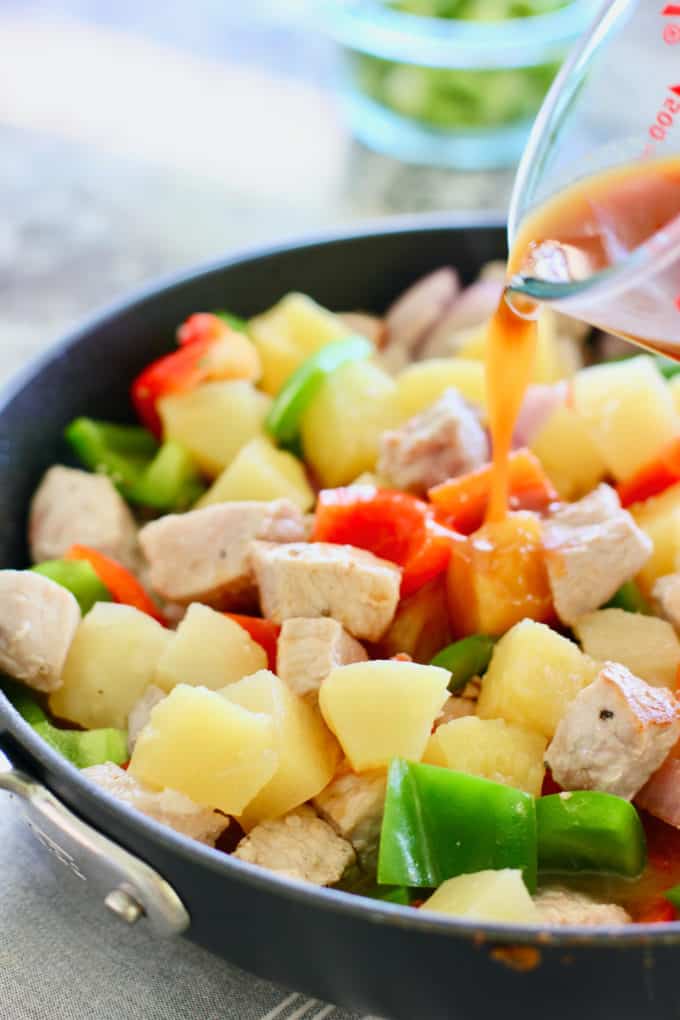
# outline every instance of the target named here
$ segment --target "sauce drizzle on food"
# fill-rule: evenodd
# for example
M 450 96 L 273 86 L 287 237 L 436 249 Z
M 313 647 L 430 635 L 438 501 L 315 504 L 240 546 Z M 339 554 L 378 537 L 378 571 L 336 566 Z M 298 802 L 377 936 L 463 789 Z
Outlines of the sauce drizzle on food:
M 527 218 L 519 233 L 508 261 L 508 281 L 519 274 L 565 283 L 586 278 L 617 263 L 680 216 L 680 157 L 625 166 L 583 179 L 550 199 Z M 514 428 L 532 372 L 537 340 L 537 306 L 526 298 L 506 289 L 489 327 L 486 361 L 488 412 L 493 451 L 493 480 L 486 520 L 496 522 L 504 519 L 508 510 L 508 462 Z M 680 319 L 676 335 L 653 338 L 621 332 L 627 339 L 653 351 L 680 359 Z

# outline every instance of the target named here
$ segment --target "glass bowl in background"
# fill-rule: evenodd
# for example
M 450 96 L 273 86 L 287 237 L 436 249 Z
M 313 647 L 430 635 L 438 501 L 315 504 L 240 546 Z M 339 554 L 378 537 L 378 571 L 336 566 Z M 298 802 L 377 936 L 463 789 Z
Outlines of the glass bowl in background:
M 532 0 L 511 3 L 506 0 L 468 0 L 467 7 L 485 15 L 486 20 L 461 20 L 412 12 L 452 8 L 440 0 L 328 0 L 323 6 L 324 27 L 340 49 L 340 95 L 355 136 L 368 147 L 408 162 L 465 169 L 490 169 L 514 165 L 519 160 L 534 118 L 567 51 L 592 20 L 598 6 L 597 0 L 570 0 L 555 11 L 559 0 Z M 494 20 L 490 19 L 511 8 L 523 12 L 544 8 L 550 12 Z

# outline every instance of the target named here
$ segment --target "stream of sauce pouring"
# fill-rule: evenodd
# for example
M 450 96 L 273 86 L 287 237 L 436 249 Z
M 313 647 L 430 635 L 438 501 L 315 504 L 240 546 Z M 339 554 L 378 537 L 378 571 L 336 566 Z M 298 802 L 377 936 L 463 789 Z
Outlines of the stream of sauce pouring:
M 680 215 L 680 160 L 680 156 L 666 160 L 633 164 L 584 179 L 561 192 L 531 214 L 524 222 L 509 257 L 507 278 L 511 279 L 531 265 L 535 267 L 546 252 L 575 278 L 582 279 L 615 263 L 646 241 Z M 531 378 L 537 341 L 537 305 L 506 290 L 490 323 L 486 359 L 487 397 L 493 456 L 492 489 L 487 514 L 487 521 L 502 521 L 508 512 L 508 458 L 518 413 Z M 625 333 L 625 338 L 654 350 L 678 356 L 680 328 L 676 337 L 660 338 L 657 343 Z

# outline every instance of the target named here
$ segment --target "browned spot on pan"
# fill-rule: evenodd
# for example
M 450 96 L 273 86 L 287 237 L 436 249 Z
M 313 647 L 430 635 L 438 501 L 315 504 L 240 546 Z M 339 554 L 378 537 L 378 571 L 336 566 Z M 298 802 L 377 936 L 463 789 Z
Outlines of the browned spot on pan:
M 490 949 L 490 955 L 492 959 L 518 972 L 526 973 L 534 970 L 541 965 L 541 952 L 534 947 L 526 946 L 502 946 Z

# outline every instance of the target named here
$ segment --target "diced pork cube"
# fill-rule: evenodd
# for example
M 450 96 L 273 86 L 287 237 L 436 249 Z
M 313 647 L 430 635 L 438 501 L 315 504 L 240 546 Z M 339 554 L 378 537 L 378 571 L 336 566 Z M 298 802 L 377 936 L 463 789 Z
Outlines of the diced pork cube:
M 128 716 L 127 730 L 128 734 L 128 751 L 131 756 L 139 735 L 149 721 L 153 708 L 166 697 L 166 692 L 154 685 L 149 685 L 141 697 L 132 708 Z
M 637 573 L 651 555 L 653 542 L 637 527 L 630 513 L 621 509 L 615 492 L 609 486 L 601 485 L 581 501 L 558 511 L 544 526 L 543 537 L 549 581 L 557 614 L 564 623 L 573 625 L 579 617 L 598 608 L 608 601 L 621 585 Z
M 600 902 L 583 893 L 559 886 L 552 886 L 540 890 L 534 897 L 534 902 L 538 910 L 541 922 L 551 925 L 594 926 L 616 926 L 630 923 L 631 918 L 624 908 L 616 904 Z
M 334 667 L 365 660 L 369 657 L 361 644 L 349 635 L 337 621 L 329 618 L 293 618 L 284 621 L 277 644 L 277 673 L 299 696 L 308 696 L 315 702 L 322 682 Z
M 240 859 L 282 874 L 318 885 L 331 885 L 340 880 L 347 869 L 355 863 L 356 855 L 350 843 L 336 834 L 328 823 L 319 818 L 310 807 L 305 805 L 280 818 L 260 823 L 240 842 L 234 854 Z
M 65 588 L 40 574 L 29 571 L 0 570 L 0 670 L 36 690 L 50 692 L 60 688 L 62 669 L 71 643 L 81 619 L 80 609 L 74 596 Z
M 665 688 L 651 686 L 617 663 L 607 662 L 595 680 L 578 694 L 559 723 L 545 756 L 556 782 L 566 790 L 598 790 L 629 799 L 637 793 L 663 761 L 680 736 L 680 704 L 672 692 Z
M 672 624 L 676 631 L 680 632 L 680 573 L 674 573 L 658 578 L 653 587 L 651 592 L 655 607 L 662 616 Z
M 170 789 L 154 791 L 147 788 L 128 772 L 110 762 L 105 764 L 87 767 L 81 773 L 118 800 L 129 805 L 144 814 L 184 835 L 211 846 L 220 834 L 229 824 L 229 819 L 224 815 L 199 805 L 183 794 Z
M 74 544 L 90 546 L 111 557 L 133 570 L 138 566 L 139 556 L 136 525 L 128 507 L 107 476 L 55 465 L 47 471 L 33 497 L 30 510 L 28 531 L 30 550 L 33 562 L 59 558 Z
M 615 489 L 609 485 L 602 483 L 577 502 L 563 505 L 553 513 L 551 521 L 558 524 L 572 527 L 602 523 L 614 516 L 621 510 L 620 500 Z
M 443 267 L 420 279 L 399 296 L 388 309 L 385 318 L 387 336 L 381 352 L 381 365 L 389 372 L 396 373 L 418 356 L 420 347 L 426 339 L 428 334 L 455 300 L 460 292 L 460 282 L 457 272 L 449 267 Z
M 454 389 L 449 389 L 433 405 L 410 419 L 400 428 L 385 432 L 381 438 L 377 471 L 397 488 L 421 493 L 447 479 L 476 469 L 488 460 L 489 446 L 486 434 L 475 412 Z
M 370 771 L 359 774 L 348 771 L 335 777 L 331 782 L 314 800 L 314 806 L 319 813 L 335 830 L 342 837 L 352 844 L 362 865 L 365 870 L 374 870 L 376 862 L 386 794 L 386 775 L 384 771 Z
M 348 546 L 325 543 L 295 543 L 280 545 L 264 542 L 253 542 L 251 556 L 264 615 L 278 623 L 294 617 L 331 617 L 343 625 L 355 638 L 378 641 L 392 620 L 399 600 L 401 571 L 395 565 L 368 552 Z
M 250 544 L 257 537 L 273 543 L 299 541 L 306 533 L 306 523 L 300 509 L 288 499 L 267 502 L 245 501 L 219 504 L 176 515 L 167 515 L 145 526 L 139 536 L 143 552 L 149 563 L 152 587 L 163 597 L 181 603 L 198 601 L 224 608 L 245 603 L 254 595 L 254 581 L 249 558 Z

